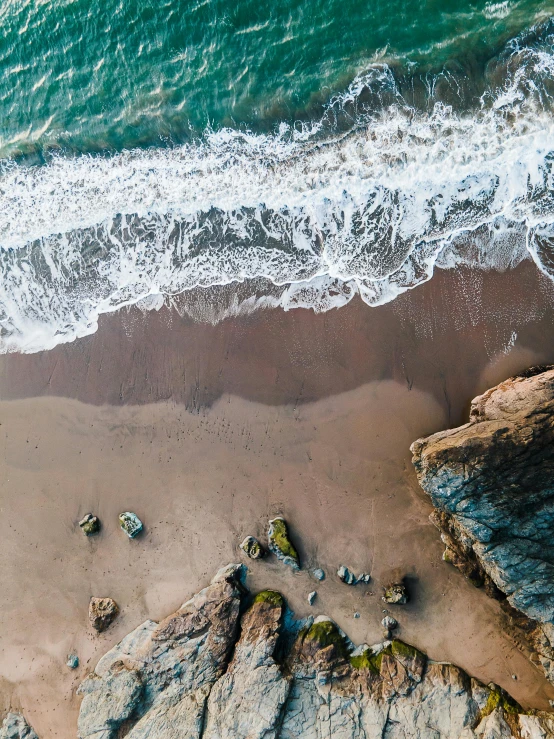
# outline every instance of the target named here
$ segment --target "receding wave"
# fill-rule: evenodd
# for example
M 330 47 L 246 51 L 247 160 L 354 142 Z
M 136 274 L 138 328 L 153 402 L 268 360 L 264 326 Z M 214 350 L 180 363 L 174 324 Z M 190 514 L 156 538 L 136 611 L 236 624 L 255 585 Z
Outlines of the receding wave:
M 36 168 L 4 160 L 0 174 L 0 319 L 3 351 L 38 351 L 95 331 L 100 314 L 137 302 L 147 308 L 193 288 L 257 280 L 276 286 L 267 296 L 244 301 L 245 310 L 259 305 L 306 306 L 322 311 L 345 303 L 358 293 L 367 304 L 380 305 L 431 278 L 435 267 L 454 268 L 461 262 L 503 269 L 531 257 L 544 273 L 554 278 L 554 119 L 552 115 L 554 84 L 554 24 L 547 24 L 511 41 L 500 56 L 488 65 L 485 91 L 476 108 L 460 112 L 436 100 L 424 110 L 408 105 L 391 69 L 379 64 L 356 78 L 344 94 L 331 100 L 322 119 L 310 125 L 282 126 L 272 136 L 232 130 L 208 131 L 201 140 L 180 147 L 131 151 L 111 156 L 58 157 Z

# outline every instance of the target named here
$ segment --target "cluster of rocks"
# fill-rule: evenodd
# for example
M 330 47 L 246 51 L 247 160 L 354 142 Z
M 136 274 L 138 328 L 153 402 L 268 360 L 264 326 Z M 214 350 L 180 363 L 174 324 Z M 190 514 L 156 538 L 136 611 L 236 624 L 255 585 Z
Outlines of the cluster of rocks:
M 344 565 L 340 565 L 339 569 L 337 571 L 337 575 L 342 582 L 349 585 L 368 584 L 371 580 L 371 576 L 367 573 L 362 573 L 361 575 L 357 576 L 353 573 Z
M 541 664 L 548 679 L 554 684 L 554 548 L 552 534 L 554 526 L 554 368 L 541 367 L 505 381 L 472 401 L 468 424 L 415 441 L 412 446 L 413 460 L 420 483 L 436 509 L 431 519 L 440 530 L 445 547 L 444 559 L 458 568 L 473 585 L 484 588 L 487 594 L 499 600 L 508 615 L 519 642 L 524 644 L 534 653 L 532 658 Z
M 286 565 L 297 571 L 300 569 L 300 561 L 298 553 L 290 539 L 287 523 L 281 515 L 269 521 L 268 530 L 268 549 L 272 553 L 282 562 Z M 264 558 L 266 551 L 260 542 L 254 536 L 247 536 L 240 545 L 240 547 L 248 557 L 254 560 Z
M 135 538 L 143 529 L 143 524 L 139 517 L 134 512 L 122 512 L 118 518 L 121 529 L 126 533 L 129 538 Z M 92 536 L 100 532 L 101 526 L 99 518 L 91 513 L 87 513 L 79 522 L 79 526 L 86 536 Z
M 549 714 L 525 712 L 509 695 L 495 685 L 485 686 L 451 664 L 431 662 L 422 652 L 397 639 L 356 647 L 333 621 L 324 616 L 294 623 L 280 593 L 268 589 L 251 597 L 244 586 L 245 568 L 241 565 L 229 565 L 218 572 L 209 585 L 161 623 L 145 621 L 105 655 L 77 690 L 82 699 L 78 723 L 78 739 L 140 739 L 184 736 L 197 739 L 285 739 L 331 736 L 335 739 L 429 739 L 438 735 L 455 739 L 553 739 L 554 723 Z

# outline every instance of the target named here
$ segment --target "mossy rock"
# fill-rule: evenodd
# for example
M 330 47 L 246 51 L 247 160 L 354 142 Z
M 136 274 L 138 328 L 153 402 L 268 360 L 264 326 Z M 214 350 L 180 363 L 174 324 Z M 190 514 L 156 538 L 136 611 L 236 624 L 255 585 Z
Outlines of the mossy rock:
M 298 553 L 290 541 L 286 522 L 281 516 L 269 521 L 268 539 L 269 549 L 281 561 L 296 570 L 300 570 L 300 565 Z
M 98 518 L 91 513 L 87 513 L 79 522 L 79 526 L 85 535 L 88 536 L 94 535 L 100 531 L 100 522 Z
M 240 547 L 250 559 L 254 559 L 254 560 L 263 558 L 265 554 L 265 551 L 259 542 L 255 537 L 251 536 L 247 536 L 240 545 Z
M 301 637 L 305 645 L 311 648 L 314 652 L 332 646 L 334 646 L 337 657 L 348 659 L 350 656 L 350 647 L 346 638 L 335 623 L 329 620 L 320 620 L 315 622 L 301 632 Z
M 382 658 L 382 653 L 374 653 L 371 648 L 368 648 L 358 655 L 353 655 L 349 657 L 349 662 L 354 669 L 361 670 L 368 670 L 373 673 L 378 674 L 380 673 Z
M 253 601 L 254 604 L 259 603 L 267 603 L 274 607 L 284 607 L 284 598 L 279 592 L 271 590 L 265 590 L 256 594 Z
M 122 529 L 127 535 L 130 538 L 135 538 L 143 529 L 143 523 L 135 513 L 127 511 L 120 514 L 119 517 L 119 522 Z
M 499 707 L 508 715 L 516 715 L 525 713 L 522 707 L 510 696 L 504 691 L 498 688 L 493 688 L 488 697 L 487 702 L 480 714 L 480 720 L 481 720 L 489 715 Z

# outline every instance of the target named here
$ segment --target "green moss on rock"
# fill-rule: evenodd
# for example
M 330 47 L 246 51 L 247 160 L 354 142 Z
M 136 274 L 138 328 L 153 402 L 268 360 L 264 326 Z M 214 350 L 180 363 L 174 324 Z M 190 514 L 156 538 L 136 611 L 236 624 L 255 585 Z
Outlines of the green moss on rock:
M 375 654 L 369 647 L 361 653 L 362 654 L 350 656 L 349 661 L 353 669 L 362 670 L 366 669 L 376 674 L 380 673 L 382 658 L 382 653 Z
M 268 540 L 269 544 L 269 549 L 282 561 L 295 569 L 299 569 L 299 557 L 297 552 L 289 538 L 287 525 L 285 521 L 282 517 L 277 517 L 269 522 Z
M 284 598 L 279 592 L 271 590 L 265 590 L 256 594 L 253 601 L 254 604 L 259 603 L 268 603 L 276 607 L 282 607 L 284 604 Z
M 316 649 L 324 649 L 332 645 L 336 649 L 338 656 L 346 658 L 350 657 L 350 648 L 346 638 L 334 622 L 325 620 L 326 621 L 315 621 L 312 625 L 301 632 L 302 637 L 305 644 L 313 645 Z
M 487 702 L 480 715 L 481 720 L 491 714 L 499 707 L 507 714 L 516 715 L 525 713 L 522 708 L 513 698 L 503 691 L 499 689 L 492 689 L 488 697 Z
M 414 647 L 403 642 L 403 641 L 395 639 L 392 642 L 390 646 L 390 650 L 393 657 L 398 658 L 405 658 L 414 659 L 419 657 L 424 659 L 425 655 Z

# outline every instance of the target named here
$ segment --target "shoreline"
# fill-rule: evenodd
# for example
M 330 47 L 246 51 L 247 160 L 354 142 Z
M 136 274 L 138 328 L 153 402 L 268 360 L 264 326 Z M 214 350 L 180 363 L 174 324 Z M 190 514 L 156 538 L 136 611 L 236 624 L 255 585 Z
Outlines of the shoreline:
M 554 362 L 553 286 L 527 263 L 508 273 L 447 273 L 381 308 L 369 308 L 359 301 L 331 313 L 265 311 L 212 326 L 181 318 L 177 313 L 127 311 L 105 318 L 95 335 L 39 355 L 10 355 L 0 358 L 0 440 L 2 456 L 0 533 L 6 553 L 0 565 L 4 604 L 0 614 L 0 706 L 20 708 L 42 739 L 73 733 L 79 704 L 73 690 L 104 652 L 145 618 L 160 619 L 203 586 L 218 567 L 234 560 L 248 563 L 250 589 L 278 588 L 298 616 L 326 613 L 357 643 L 380 640 L 382 612 L 381 589 L 390 578 L 406 574 L 414 592 L 412 603 L 394 612 L 401 625 L 400 637 L 440 661 L 451 661 L 485 682 L 496 681 L 526 707 L 547 708 L 554 690 L 506 634 L 501 609 L 442 560 L 443 545 L 428 518 L 432 505 L 417 483 L 408 446 L 417 438 L 465 421 L 472 396 L 532 364 Z M 248 533 L 264 539 L 268 519 L 279 514 L 286 516 L 305 569 L 296 575 L 275 561 L 248 562 L 237 546 Z M 114 597 L 122 613 L 105 635 L 91 635 L 85 614 L 91 595 Z M 144 536 L 129 542 L 116 525 L 120 510 L 135 510 L 145 524 Z M 340 564 L 373 574 L 369 588 L 348 588 L 335 575 Z M 87 541 L 76 523 L 88 510 L 100 516 L 103 527 L 99 536 Z M 66 655 L 75 648 L 82 662 L 75 672 L 65 666 Z M 318 564 L 328 573 L 325 582 L 316 584 L 307 571 Z M 319 592 L 313 610 L 305 600 L 312 589 Z

